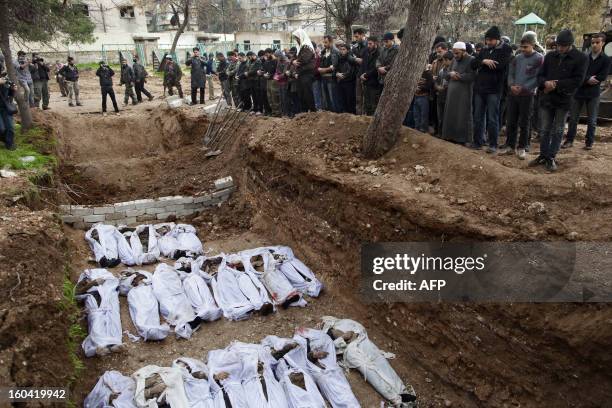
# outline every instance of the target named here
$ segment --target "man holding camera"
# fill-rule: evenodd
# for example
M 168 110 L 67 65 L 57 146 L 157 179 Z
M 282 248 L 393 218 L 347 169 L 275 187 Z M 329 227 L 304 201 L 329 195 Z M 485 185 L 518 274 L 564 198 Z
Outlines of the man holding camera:
M 34 107 L 34 93 L 33 82 L 30 69 L 29 67 L 30 63 L 26 56 L 26 53 L 22 51 L 18 51 L 17 56 L 17 62 L 14 64 L 17 77 L 19 84 L 24 90 L 24 97 L 29 103 L 30 107 Z
M 116 101 L 116 97 L 113 88 L 113 82 L 112 78 L 114 75 L 114 71 L 108 65 L 105 61 L 100 61 L 98 70 L 96 72 L 96 76 L 98 76 L 101 90 L 102 98 L 102 111 L 104 116 L 106 115 L 107 107 L 107 96 L 110 96 L 115 112 L 118 116 L 119 112 L 119 109 Z
M 34 101 L 35 107 L 39 108 L 42 99 L 42 110 L 49 110 L 49 91 L 48 84 L 50 67 L 43 61 L 45 60 L 34 53 L 32 55 L 32 63 L 30 66 L 34 88 Z
M 8 150 L 15 150 L 14 139 L 14 121 L 13 116 L 17 111 L 15 104 L 11 101 L 16 91 L 16 86 L 8 79 L 6 71 L 4 71 L 4 67 L 0 63 L 0 139 L 4 142 L 5 146 Z

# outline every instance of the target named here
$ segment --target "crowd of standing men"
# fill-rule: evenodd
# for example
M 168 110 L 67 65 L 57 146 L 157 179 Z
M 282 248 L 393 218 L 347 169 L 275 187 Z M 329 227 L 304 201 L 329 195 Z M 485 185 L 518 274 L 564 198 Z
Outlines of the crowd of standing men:
M 539 133 L 540 153 L 529 165 L 545 165 L 550 172 L 558 168 L 555 159 L 559 149 L 573 147 L 581 108 L 586 107 L 588 119 L 585 148 L 593 149 L 601 85 L 606 82 L 611 60 L 603 51 L 607 36 L 603 33 L 592 35 L 590 51 L 586 54 L 575 48 L 573 32 L 565 29 L 547 41 L 545 50 L 538 42 L 535 32 L 526 32 L 515 46 L 494 25 L 485 32 L 484 43 L 455 42 L 451 47 L 443 37 L 437 37 L 413 97 L 405 100 L 410 105 L 404 125 L 474 149 L 486 147 L 487 153 L 512 154 L 523 160 L 530 148 L 532 129 Z M 393 69 L 403 33 L 385 33 L 382 38 L 367 35 L 363 28 L 353 30 L 353 42 L 348 44 L 326 34 L 318 47 L 301 28 L 291 34 L 297 46 L 287 49 L 221 53 L 202 55 L 197 47 L 185 63 L 191 70 L 191 104 L 204 104 L 207 84 L 210 100 L 214 99 L 213 76 L 220 81 L 223 97 L 229 105 L 253 114 L 291 117 L 301 112 L 325 110 L 340 113 L 373 115 L 385 85 L 385 78 Z M 15 66 L 19 83 L 32 107 L 49 108 L 49 77 L 52 68 L 62 94 L 68 97 L 69 106 L 79 105 L 79 72 L 71 56 L 65 65 L 57 62 L 51 67 L 35 54 L 29 59 L 20 50 Z M 124 86 L 124 104 L 142 102 L 143 95 L 152 101 L 153 97 L 144 87 L 149 74 L 136 56 L 130 66 L 125 59 L 121 60 L 120 85 Z M 183 98 L 181 66 L 168 54 L 162 63 L 164 92 Z M 117 115 L 119 111 L 113 87 L 114 70 L 102 60 L 96 74 L 99 78 L 102 97 L 102 112 L 106 114 L 108 96 Z M 11 93 L 0 88 L 1 130 L 8 127 L 8 102 Z M 506 143 L 498 149 L 500 130 L 506 125 Z M 561 140 L 569 116 L 569 126 L 565 142 Z M 5 144 L 12 147 L 12 136 L 5 137 Z

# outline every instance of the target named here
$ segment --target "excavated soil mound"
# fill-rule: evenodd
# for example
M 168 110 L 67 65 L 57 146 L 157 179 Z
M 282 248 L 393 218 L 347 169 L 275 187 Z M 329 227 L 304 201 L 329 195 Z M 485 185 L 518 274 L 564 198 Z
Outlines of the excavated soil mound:
M 254 207 L 254 231 L 275 237 L 297 249 L 318 270 L 322 270 L 331 292 L 340 293 L 357 304 L 365 302 L 358 295 L 360 246 L 362 242 L 381 241 L 550 240 L 573 239 L 609 241 L 612 233 L 612 181 L 610 177 L 612 151 L 603 143 L 589 153 L 578 149 L 560 154 L 560 171 L 549 175 L 540 168 L 532 169 L 514 157 L 499 157 L 472 151 L 405 128 L 398 145 L 381 160 L 369 161 L 359 157 L 360 138 L 369 123 L 369 118 L 320 113 L 301 115 L 291 122 L 277 119 L 261 119 L 249 134 L 245 155 L 247 170 L 242 186 Z M 399 357 L 410 369 L 410 377 L 425 406 L 441 406 L 441 394 L 454 401 L 453 406 L 557 406 L 602 407 L 612 396 L 609 349 L 612 340 L 612 308 L 607 305 L 583 304 L 400 304 L 370 305 L 362 320 L 386 332 L 401 351 Z

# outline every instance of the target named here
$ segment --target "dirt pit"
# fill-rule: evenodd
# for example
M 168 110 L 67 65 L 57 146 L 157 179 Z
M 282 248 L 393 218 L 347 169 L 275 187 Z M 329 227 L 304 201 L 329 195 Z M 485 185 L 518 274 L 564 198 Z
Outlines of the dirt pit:
M 110 117 L 67 118 L 60 115 L 47 116 L 60 138 L 60 182 L 65 185 L 61 199 L 85 205 L 178 194 L 192 194 L 207 188 L 215 178 L 232 175 L 240 190 L 220 207 L 185 221 L 195 225 L 206 249 L 228 252 L 268 244 L 288 244 L 327 286 L 320 299 L 309 299 L 308 307 L 282 310 L 273 315 L 236 322 L 221 320 L 205 325 L 188 341 L 169 338 L 159 343 L 132 343 L 124 336 L 128 351 L 123 355 L 84 359 L 85 367 L 73 393 L 78 405 L 105 370 L 116 369 L 127 375 L 147 364 L 166 365 L 179 356 L 203 358 L 209 350 L 226 346 L 233 340 L 256 342 L 269 333 L 289 337 L 297 326 L 315 326 L 323 315 L 351 318 L 363 323 L 372 339 L 383 349 L 397 354 L 392 364 L 402 378 L 416 388 L 421 407 L 604 407 L 612 396 L 609 347 L 612 343 L 612 309 L 606 305 L 416 304 L 368 305 L 358 295 L 360 243 L 369 241 L 454 240 L 565 240 L 572 231 L 581 239 L 609 241 L 612 235 L 612 181 L 609 176 L 612 152 L 604 139 L 593 152 L 565 151 L 560 159 L 560 172 L 550 176 L 513 158 L 500 158 L 467 150 L 406 129 L 397 147 L 381 160 L 369 161 L 359 157 L 359 136 L 368 124 L 368 118 L 323 113 L 302 115 L 292 121 L 266 118 L 252 119 L 223 154 L 213 159 L 205 159 L 200 143 L 208 120 L 184 108 L 178 111 L 158 110 L 136 118 Z M 63 228 L 71 254 L 70 275 L 75 282 L 91 255 L 80 231 Z M 354 372 L 349 374 L 350 385 L 364 407 L 379 407 L 380 397 Z M 123 329 L 135 333 L 125 301 L 121 300 Z M 529 204 L 542 202 L 546 211 L 534 213 Z

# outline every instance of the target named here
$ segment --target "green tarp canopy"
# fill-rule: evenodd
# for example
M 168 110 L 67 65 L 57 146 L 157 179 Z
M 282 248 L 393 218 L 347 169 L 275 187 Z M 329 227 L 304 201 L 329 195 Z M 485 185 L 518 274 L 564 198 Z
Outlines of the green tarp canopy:
M 532 12 L 514 22 L 515 25 L 546 25 L 547 23 L 542 19 L 534 13 Z

